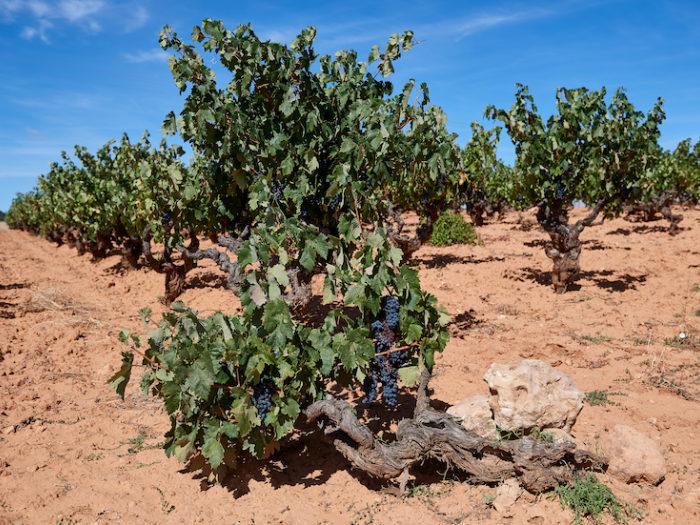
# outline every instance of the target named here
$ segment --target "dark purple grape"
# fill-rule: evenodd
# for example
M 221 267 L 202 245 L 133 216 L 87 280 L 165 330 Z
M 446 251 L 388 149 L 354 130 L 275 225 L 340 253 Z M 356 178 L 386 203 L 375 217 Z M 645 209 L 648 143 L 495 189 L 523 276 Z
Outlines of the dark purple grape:
M 269 379 L 266 378 L 261 380 L 259 384 L 252 386 L 253 393 L 251 397 L 254 405 L 257 409 L 261 420 L 264 424 L 265 419 L 272 406 L 272 398 L 276 390 L 273 382 Z

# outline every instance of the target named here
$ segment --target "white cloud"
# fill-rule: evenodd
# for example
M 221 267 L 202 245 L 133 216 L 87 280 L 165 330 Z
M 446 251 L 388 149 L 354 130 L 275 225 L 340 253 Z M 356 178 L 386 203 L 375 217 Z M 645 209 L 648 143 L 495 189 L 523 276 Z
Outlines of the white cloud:
M 100 0 L 63 0 L 60 4 L 60 10 L 63 16 L 73 23 L 81 20 L 88 16 L 96 13 L 100 11 L 105 7 L 105 3 Z
M 128 62 L 134 63 L 153 62 L 167 62 L 169 54 L 164 51 L 160 49 L 155 49 L 150 51 L 140 51 L 134 54 L 126 53 L 125 52 L 124 56 Z
M 43 2 L 34 1 L 30 1 L 26 3 L 28 7 L 34 16 L 39 17 L 44 17 L 50 14 L 51 8 L 47 4 Z
M 22 8 L 23 2 L 22 0 L 0 0 L 0 13 L 6 17 L 10 17 L 14 13 Z
M 131 18 L 125 25 L 125 31 L 130 32 L 138 29 L 144 26 L 149 19 L 149 15 L 146 9 L 141 6 L 137 6 L 131 14 Z
M 47 30 L 53 26 L 53 24 L 47 20 L 40 20 L 37 27 L 31 27 L 27 26 L 22 30 L 21 37 L 30 40 L 35 36 L 37 36 L 46 43 L 50 43 L 47 34 Z
M 102 0 L 62 0 L 58 2 L 46 2 L 39 0 L 0 0 L 0 12 L 6 18 L 12 18 L 16 15 L 24 13 L 35 20 L 23 28 L 21 34 L 22 38 L 30 40 L 37 37 L 47 43 L 49 41 L 47 30 L 55 26 L 52 21 L 66 21 L 71 24 L 80 26 L 87 31 L 94 33 L 99 32 L 101 28 L 95 17 L 102 13 L 108 5 Z
M 300 29 L 295 29 L 263 29 L 259 32 L 256 31 L 256 35 L 263 41 L 268 41 L 284 44 L 289 44 L 297 37 L 300 32 Z

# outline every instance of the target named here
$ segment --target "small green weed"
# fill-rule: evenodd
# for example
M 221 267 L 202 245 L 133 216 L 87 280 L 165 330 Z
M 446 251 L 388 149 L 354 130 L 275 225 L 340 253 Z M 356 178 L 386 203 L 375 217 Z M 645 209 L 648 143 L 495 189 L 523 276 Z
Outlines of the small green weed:
M 82 521 L 81 519 L 74 519 L 71 515 L 63 517 L 59 520 L 56 521 L 56 525 L 74 525 Z
M 508 441 L 522 439 L 526 437 L 545 443 L 552 443 L 556 442 L 556 436 L 552 433 L 536 427 L 528 433 L 526 433 L 524 426 L 518 429 L 509 429 L 497 428 L 498 438 L 499 441 Z
M 560 485 L 554 489 L 554 497 L 558 497 L 563 508 L 570 507 L 574 514 L 574 524 L 579 525 L 583 523 L 582 518 L 589 516 L 596 525 L 603 525 L 602 515 L 606 514 L 616 523 L 628 524 L 628 518 L 641 520 L 642 512 L 615 495 L 609 487 L 599 482 L 594 475 L 589 475 L 585 481 L 577 480 L 574 487 Z
M 531 438 L 544 443 L 556 443 L 556 436 L 552 433 L 545 430 L 542 430 L 536 427 L 529 435 Z
M 657 341 L 650 338 L 642 338 L 637 337 L 633 338 L 627 338 L 623 340 L 626 341 L 630 341 L 635 346 L 643 346 L 652 345 L 656 344 Z
M 700 291 L 700 286 L 699 286 L 696 284 L 689 290 L 694 293 Z
M 488 493 L 483 495 L 485 500 L 484 502 L 486 506 L 492 506 L 497 496 L 496 494 Z
M 592 406 L 604 406 L 609 405 L 620 406 L 622 403 L 617 403 L 612 401 L 608 399 L 608 396 L 616 395 L 619 396 L 625 396 L 628 394 L 617 392 L 608 392 L 601 390 L 596 390 L 591 392 L 586 392 L 584 401 L 588 402 Z
M 413 485 L 410 489 L 406 495 L 407 498 L 411 498 L 415 497 L 422 502 L 432 506 L 433 504 L 433 498 L 440 496 L 442 494 L 439 492 L 433 492 L 432 487 L 420 484 L 418 485 Z
M 166 499 L 163 492 L 160 488 L 156 487 L 157 492 L 158 491 L 160 498 L 160 503 L 162 511 L 164 514 L 168 514 L 174 510 L 175 506 L 174 505 L 170 505 Z
M 120 442 L 121 445 L 132 445 L 127 450 L 127 455 L 133 455 L 145 450 L 157 449 L 161 448 L 165 444 L 161 442 L 154 444 L 146 444 L 147 440 L 156 438 L 153 436 L 149 436 L 144 432 L 140 434 L 135 438 L 132 438 L 125 441 Z M 124 456 L 124 454 L 118 455 L 118 457 Z
M 465 221 L 461 214 L 450 211 L 442 214 L 434 224 L 430 244 L 437 246 L 448 246 L 456 244 L 468 244 L 475 245 L 484 244 L 480 240 L 478 235 L 471 224 Z
M 700 342 L 695 335 L 691 334 L 682 333 L 671 338 L 665 338 L 663 343 L 670 347 L 680 348 L 689 348 L 693 349 L 699 346 Z
M 118 466 L 117 469 L 122 471 L 139 469 L 142 468 L 154 465 L 160 463 L 160 459 L 150 463 L 145 463 L 138 461 L 135 462 L 133 466 Z
M 612 338 L 607 336 L 601 335 L 597 336 L 585 335 L 579 335 L 572 331 L 569 335 L 575 340 L 581 344 L 586 345 L 590 343 L 595 344 L 602 344 L 607 343 L 612 341 Z
M 99 460 L 104 459 L 104 455 L 102 453 L 98 453 L 98 454 L 91 453 L 91 454 L 83 458 L 87 461 L 95 461 Z

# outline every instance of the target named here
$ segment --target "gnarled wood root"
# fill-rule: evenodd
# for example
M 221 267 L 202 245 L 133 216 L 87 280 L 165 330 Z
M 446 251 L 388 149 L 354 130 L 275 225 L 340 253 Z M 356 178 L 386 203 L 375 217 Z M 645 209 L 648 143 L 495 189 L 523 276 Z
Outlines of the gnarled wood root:
M 430 458 L 439 460 L 470 475 L 473 481 L 483 483 L 495 483 L 509 477 L 516 477 L 525 489 L 533 493 L 541 493 L 562 484 L 568 484 L 583 476 L 582 468 L 607 465 L 607 459 L 577 448 L 573 442 L 545 443 L 526 437 L 520 440 L 504 441 L 486 439 L 464 428 L 452 417 L 428 407 L 419 389 L 418 412 L 413 419 L 404 419 L 399 424 L 395 441 L 388 444 L 376 439 L 369 429 L 358 420 L 350 404 L 341 400 L 318 401 L 303 412 L 309 422 L 316 421 L 326 437 L 355 467 L 375 477 L 391 479 L 406 473 L 411 466 Z M 420 389 L 427 389 L 427 381 L 422 377 Z

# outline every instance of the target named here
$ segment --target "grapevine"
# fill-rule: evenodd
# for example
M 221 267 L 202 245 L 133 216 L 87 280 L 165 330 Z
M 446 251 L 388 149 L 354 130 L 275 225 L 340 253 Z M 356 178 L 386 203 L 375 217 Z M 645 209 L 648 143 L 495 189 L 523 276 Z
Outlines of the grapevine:
M 200 458 L 218 477 L 247 457 L 265 458 L 276 451 L 301 418 L 321 423 L 325 436 L 353 465 L 384 479 L 406 474 L 410 466 L 433 457 L 491 483 L 516 473 L 512 468 L 492 469 L 475 458 L 489 452 L 517 464 L 520 476 L 539 492 L 572 477 L 561 465 L 570 445 L 537 448 L 537 461 L 529 465 L 523 450 L 473 437 L 449 417 L 430 408 L 428 386 L 436 354 L 444 350 L 449 339 L 447 310 L 422 288 L 417 272 L 404 263 L 430 236 L 434 222 L 446 208 L 472 203 L 468 194 L 475 189 L 485 201 L 502 172 L 494 159 L 498 132 L 479 128 L 464 151 L 457 145 L 441 109 L 430 104 L 427 85 L 409 81 L 397 95 L 388 79 L 398 58 L 414 46 L 413 32 L 392 35 L 382 53 L 376 45 L 363 63 L 354 51 L 340 51 L 333 56 L 318 56 L 313 49 L 316 28 L 303 29 L 289 46 L 259 40 L 250 25 L 227 30 L 222 22 L 207 19 L 192 32 L 193 44 L 186 44 L 168 25 L 160 32 L 160 47 L 173 53 L 168 63 L 176 84 L 185 96 L 181 111 L 168 113 L 162 126 L 168 134 L 178 134 L 196 153 L 188 167 L 180 161 L 183 151 L 164 142 L 152 148 L 147 134 L 135 145 L 125 135 L 117 146 L 112 140 L 94 156 L 76 147 L 77 165 L 66 155 L 12 211 L 12 219 L 100 254 L 111 243 L 165 276 L 167 312 L 157 321 L 147 309 L 140 312 L 147 337 L 122 329 L 118 339 L 126 345 L 120 369 L 109 382 L 123 398 L 135 365 L 143 366 L 142 392 L 161 398 L 171 424 L 164 441 L 165 452 L 183 462 Z M 400 423 L 395 444 L 384 444 L 359 422 L 349 402 L 330 398 L 328 387 L 331 382 L 352 392 L 364 389 L 367 404 L 381 399 L 385 406 L 398 406 L 399 381 L 406 389 L 417 386 L 414 418 Z M 220 312 L 204 317 L 177 300 L 190 270 L 203 258 L 212 259 L 227 276 L 227 285 L 239 295 L 242 312 L 235 316 Z M 325 317 L 312 324 L 303 314 L 311 299 L 313 279 L 322 289 Z M 414 237 L 403 234 L 402 210 L 414 208 L 425 221 Z M 201 53 L 211 53 L 230 74 L 231 82 L 222 89 Z M 577 466 L 598 459 L 584 452 L 566 460 Z M 203 236 L 216 240 L 215 248 L 199 249 Z M 561 193 L 575 186 L 563 177 Z

